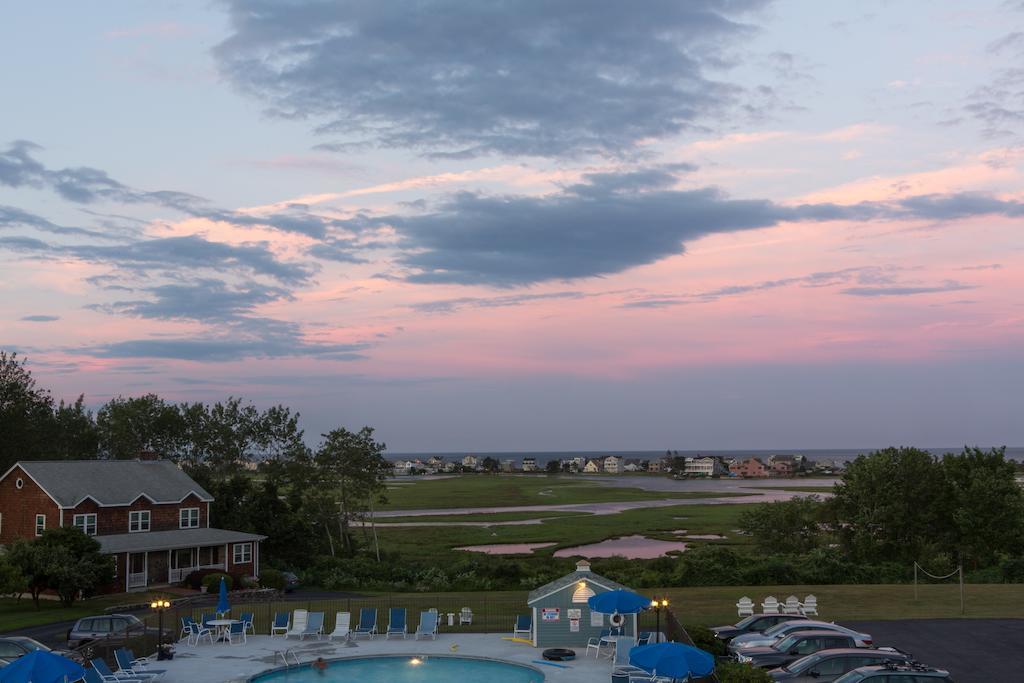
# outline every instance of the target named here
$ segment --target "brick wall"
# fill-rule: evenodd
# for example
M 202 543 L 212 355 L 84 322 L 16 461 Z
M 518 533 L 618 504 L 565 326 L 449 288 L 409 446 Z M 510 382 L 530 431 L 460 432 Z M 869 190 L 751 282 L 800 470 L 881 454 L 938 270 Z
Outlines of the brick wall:
M 258 576 L 256 564 L 257 564 L 259 551 L 257 542 L 252 542 L 252 562 L 235 564 L 234 559 L 234 546 L 239 544 L 228 544 L 227 567 L 228 573 L 241 574 L 248 576 Z
M 154 504 L 142 497 L 130 506 L 108 507 L 101 507 L 91 500 L 87 500 L 72 510 L 65 510 L 65 522 L 67 526 L 72 523 L 74 514 L 97 513 L 97 535 L 123 534 L 129 532 L 129 511 L 150 510 L 150 531 L 174 530 L 179 528 L 179 509 L 184 508 L 199 508 L 199 526 L 204 529 L 207 525 L 209 503 L 200 501 L 196 496 L 191 495 L 179 504 Z
M 0 544 L 7 544 L 19 538 L 35 539 L 35 514 L 46 514 L 46 528 L 56 528 L 60 525 L 59 508 L 32 480 L 20 467 L 14 467 L 0 482 Z M 23 487 L 19 490 L 16 485 L 18 479 L 22 479 Z

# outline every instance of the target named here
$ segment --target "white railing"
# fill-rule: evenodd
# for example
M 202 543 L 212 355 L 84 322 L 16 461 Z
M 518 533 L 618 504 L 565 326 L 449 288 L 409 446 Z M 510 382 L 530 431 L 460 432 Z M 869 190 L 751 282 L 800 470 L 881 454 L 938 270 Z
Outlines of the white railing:
M 140 573 L 128 573 L 128 588 L 136 588 L 145 587 L 147 584 L 147 575 L 145 571 Z
M 217 564 L 212 564 L 189 567 L 173 568 L 169 569 L 168 582 L 173 584 L 182 582 L 190 573 L 203 569 L 215 569 L 224 570 L 225 568 L 222 562 Z

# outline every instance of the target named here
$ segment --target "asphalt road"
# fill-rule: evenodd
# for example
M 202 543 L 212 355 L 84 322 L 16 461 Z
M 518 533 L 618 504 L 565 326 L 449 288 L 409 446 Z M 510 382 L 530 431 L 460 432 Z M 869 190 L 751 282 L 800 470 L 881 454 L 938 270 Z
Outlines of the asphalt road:
M 1024 640 L 1024 619 L 937 619 L 921 620 L 842 622 L 846 626 L 872 634 L 876 646 L 895 646 L 910 653 L 922 663 L 949 671 L 956 683 L 1006 683 L 1024 680 L 1024 649 L 1020 648 Z

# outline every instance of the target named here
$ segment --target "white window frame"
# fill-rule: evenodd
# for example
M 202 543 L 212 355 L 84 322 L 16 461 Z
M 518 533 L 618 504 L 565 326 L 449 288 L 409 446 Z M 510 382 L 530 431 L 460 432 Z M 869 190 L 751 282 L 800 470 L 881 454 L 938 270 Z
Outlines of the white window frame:
M 247 564 L 253 562 L 253 545 L 250 541 L 249 543 L 239 543 L 233 544 L 233 552 L 232 556 L 233 564 Z
M 97 533 L 97 514 L 94 513 L 73 514 L 73 526 L 83 531 L 86 535 L 95 536 Z M 80 519 L 82 523 L 80 524 Z
M 134 511 L 129 511 L 129 525 L 128 529 L 129 533 L 138 533 L 150 531 L 151 525 L 151 514 L 149 510 L 138 510 Z M 143 528 L 143 519 L 145 523 Z
M 192 507 L 188 508 L 179 508 L 179 529 L 186 529 L 199 528 L 200 524 L 200 508 L 196 507 Z M 185 513 L 188 513 L 187 519 Z
M 35 514 L 35 536 L 37 537 L 41 536 L 46 529 L 46 514 Z

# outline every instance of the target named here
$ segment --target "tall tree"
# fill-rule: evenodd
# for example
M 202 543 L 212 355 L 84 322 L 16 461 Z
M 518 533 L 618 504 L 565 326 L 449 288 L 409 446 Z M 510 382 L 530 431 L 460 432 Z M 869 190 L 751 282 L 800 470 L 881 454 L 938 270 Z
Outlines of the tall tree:
M 135 459 L 141 452 L 152 451 L 166 457 L 177 458 L 183 439 L 184 426 L 178 407 L 154 394 L 147 394 L 140 397 L 116 397 L 99 409 L 96 419 L 101 451 L 105 457 L 113 459 Z
M 55 428 L 55 437 L 52 444 L 54 457 L 65 459 L 94 459 L 98 456 L 99 440 L 99 433 L 93 415 L 84 405 L 84 396 L 80 395 L 73 404 L 61 401 L 54 412 Z
M 314 455 L 313 460 L 322 490 L 336 492 L 338 530 L 343 552 L 347 555 L 354 554 L 355 546 L 352 530 L 352 522 L 357 519 L 363 519 L 373 497 L 379 497 L 384 489 L 384 482 L 393 470 L 384 456 L 385 444 L 374 441 L 372 428 L 365 427 L 354 433 L 344 428 L 338 428 L 324 435 L 324 441 Z
M 53 415 L 53 400 L 49 392 L 38 387 L 24 360 L 19 360 L 17 354 L 0 351 L 0 474 L 18 461 L 53 457 L 50 447 L 55 427 Z

